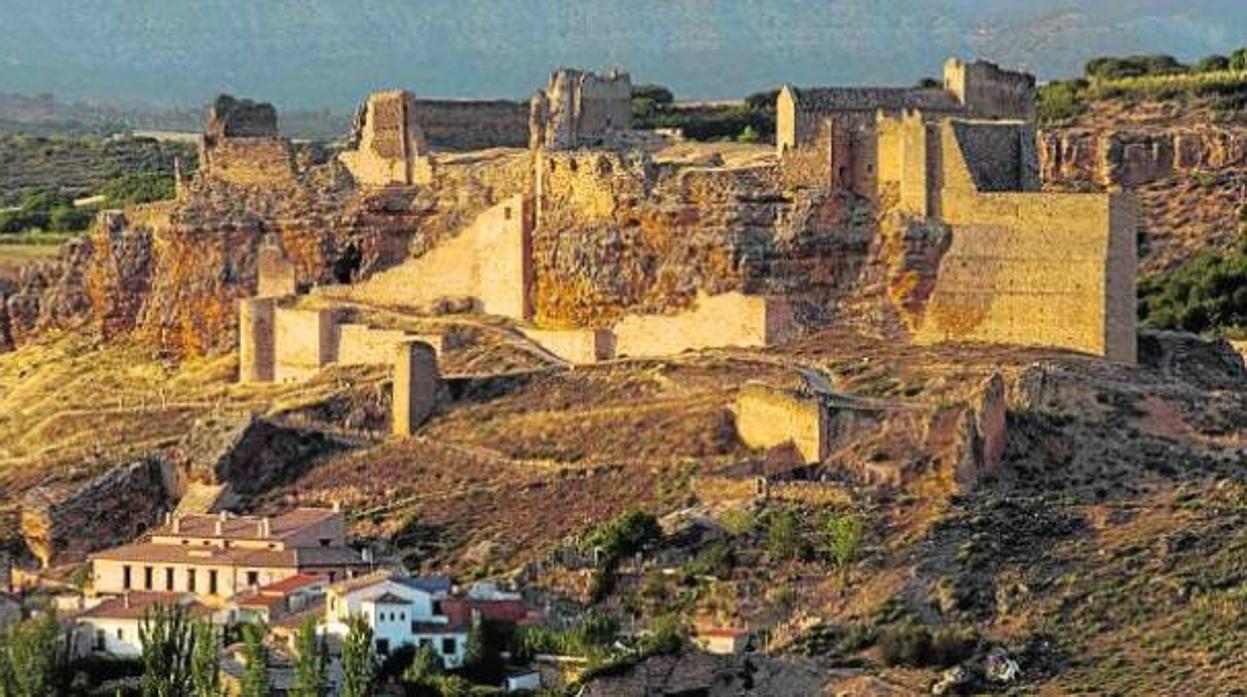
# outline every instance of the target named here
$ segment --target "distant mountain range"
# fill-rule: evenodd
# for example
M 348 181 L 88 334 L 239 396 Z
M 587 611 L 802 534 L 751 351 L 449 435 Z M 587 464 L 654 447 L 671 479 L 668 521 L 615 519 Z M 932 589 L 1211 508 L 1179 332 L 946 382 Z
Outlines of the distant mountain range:
M 937 72 L 946 56 L 984 57 L 1049 78 L 1077 74 L 1085 60 L 1096 55 L 1165 51 L 1187 60 L 1247 44 L 1247 0 L 503 0 L 195 0 L 0 0 L 0 92 L 53 93 L 60 99 L 199 105 L 223 91 L 275 101 L 281 109 L 306 108 L 348 113 L 369 90 L 398 85 L 428 96 L 524 98 L 542 84 L 553 67 L 623 65 L 640 81 L 666 83 L 681 98 L 707 99 L 737 97 L 784 82 L 908 84 Z

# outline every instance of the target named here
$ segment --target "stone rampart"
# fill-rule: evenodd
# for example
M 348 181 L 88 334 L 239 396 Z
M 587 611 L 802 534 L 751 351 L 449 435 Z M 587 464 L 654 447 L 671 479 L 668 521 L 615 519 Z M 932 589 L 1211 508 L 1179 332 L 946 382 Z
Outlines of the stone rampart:
M 363 324 L 346 323 L 338 325 L 337 332 L 336 363 L 340 365 L 380 365 L 392 362 L 397 345 L 413 338 L 406 331 L 374 328 Z
M 414 103 L 416 117 L 430 146 L 453 150 L 474 150 L 498 147 L 526 147 L 529 140 L 529 106 L 522 102 L 503 100 L 418 99 Z
M 210 142 L 205 135 L 205 143 L 201 150 L 200 173 L 218 180 L 241 186 L 259 187 L 273 185 L 289 185 L 295 182 L 294 156 L 288 141 L 277 137 L 223 137 Z
M 526 328 L 522 330 L 526 337 L 557 357 L 575 364 L 587 364 L 612 358 L 615 353 L 615 341 L 613 332 L 608 329 L 597 328 L 573 329 L 544 329 Z
M 830 446 L 828 409 L 817 399 L 759 383 L 748 383 L 740 389 L 734 409 L 737 431 L 743 443 L 752 448 L 770 448 L 791 444 L 806 462 L 821 462 L 828 456 Z
M 316 374 L 321 368 L 335 360 L 337 327 L 335 311 L 326 309 L 302 309 L 277 307 L 274 313 L 274 379 L 278 381 L 293 381 L 306 379 Z
M 668 315 L 651 315 L 629 314 L 613 327 L 616 356 L 640 357 L 670 355 L 692 350 L 719 347 L 757 347 L 775 345 L 790 335 L 794 325 L 790 306 L 781 298 L 743 295 L 737 292 L 715 295 L 699 295 L 692 309 Z
M 630 129 L 632 116 L 632 84 L 628 73 L 613 69 L 601 75 L 574 69 L 560 68 L 552 74 L 546 87 L 535 95 L 530 106 L 530 143 L 533 147 L 554 150 L 567 150 L 601 144 L 608 141 L 613 133 Z
M 955 58 L 949 58 L 944 67 L 944 87 L 954 94 L 970 116 L 975 118 L 1035 120 L 1036 83 L 1034 76 L 1026 73 L 1005 70 L 992 63 L 985 61 L 964 62 Z

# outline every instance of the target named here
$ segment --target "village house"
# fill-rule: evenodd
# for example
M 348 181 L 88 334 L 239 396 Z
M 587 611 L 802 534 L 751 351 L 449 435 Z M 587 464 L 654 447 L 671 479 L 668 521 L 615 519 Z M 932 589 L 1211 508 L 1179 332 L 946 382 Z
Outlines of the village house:
M 244 591 L 229 601 L 234 611 L 234 620 L 242 622 L 259 622 L 270 624 L 277 620 L 299 613 L 319 603 L 323 598 L 327 584 L 326 580 L 319 576 L 301 573 L 271 584 Z
M 128 592 L 119 596 L 107 599 L 79 614 L 76 619 L 79 630 L 77 637 L 79 653 L 99 652 L 119 657 L 136 657 L 141 655 L 140 626 L 148 612 L 157 606 L 183 606 L 190 618 L 201 618 L 211 616 L 212 610 L 187 594 L 159 592 Z
M 275 517 L 193 514 L 168 518 L 164 525 L 153 530 L 143 541 L 99 552 L 91 556 L 93 591 L 97 594 L 119 594 L 131 591 L 189 593 L 201 600 L 218 602 L 247 590 L 270 585 L 298 575 L 315 576 L 330 584 L 369 571 L 371 564 L 346 544 L 346 518 L 340 510 L 300 508 Z

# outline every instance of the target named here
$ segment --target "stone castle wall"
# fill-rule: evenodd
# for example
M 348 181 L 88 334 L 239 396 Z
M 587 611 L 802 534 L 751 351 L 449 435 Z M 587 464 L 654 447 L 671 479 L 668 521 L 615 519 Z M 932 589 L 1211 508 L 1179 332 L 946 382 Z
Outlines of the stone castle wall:
M 205 144 L 201 151 L 200 174 L 236 185 L 256 187 L 272 185 L 288 185 L 293 183 L 295 178 L 294 156 L 288 141 L 278 137 L 228 137 L 217 139 L 210 144 Z
M 433 175 L 432 163 L 428 156 L 425 136 L 418 119 L 416 101 L 411 93 L 400 90 L 372 93 L 357 114 L 351 138 L 356 147 L 340 152 L 339 159 L 358 183 L 367 186 L 380 186 L 426 184 L 431 182 Z
M 415 340 L 398 344 L 394 348 L 393 359 L 394 363 L 392 425 L 394 435 L 403 437 L 412 435 L 429 417 L 436 407 L 441 388 L 441 380 L 438 368 L 436 353 L 431 345 Z
M 393 360 L 397 346 L 412 338 L 407 332 L 400 330 L 380 329 L 361 324 L 346 323 L 337 325 L 335 362 L 340 365 L 381 365 L 389 363 Z
M 529 107 L 526 103 L 504 100 L 445 100 L 416 98 L 415 103 L 415 115 L 430 146 L 452 150 L 475 150 L 498 147 L 526 147 L 529 139 Z
M 529 289 L 532 283 L 531 242 L 533 215 L 531 203 L 521 195 L 516 195 L 486 210 L 456 236 L 437 245 L 421 256 L 413 258 L 357 284 L 324 289 L 323 295 L 376 304 L 427 309 L 447 300 L 469 300 L 481 312 L 523 319 L 529 314 Z
M 944 65 L 944 87 L 954 94 L 965 107 L 968 115 L 975 118 L 1035 120 L 1036 79 L 1029 74 L 1005 70 L 994 64 L 984 61 L 964 62 L 951 57 Z
M 336 359 L 336 319 L 333 310 L 285 308 L 278 307 L 274 312 L 273 333 L 274 357 L 274 379 L 278 381 L 290 381 L 303 380 L 316 374 L 323 367 Z
M 613 327 L 615 352 L 616 356 L 641 357 L 672 355 L 686 351 L 717 347 L 760 347 L 774 345 L 792 334 L 794 324 L 789 304 L 781 298 L 742 295 L 739 291 L 711 296 L 700 294 L 691 309 L 671 314 L 629 314 Z

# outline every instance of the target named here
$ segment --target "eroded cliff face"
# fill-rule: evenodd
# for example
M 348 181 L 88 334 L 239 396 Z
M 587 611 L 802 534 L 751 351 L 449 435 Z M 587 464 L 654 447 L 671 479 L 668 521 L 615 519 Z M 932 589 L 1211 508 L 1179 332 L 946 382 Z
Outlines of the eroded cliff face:
M 431 246 L 486 207 L 527 185 L 516 163 L 527 163 L 526 153 L 450 161 L 432 187 L 368 190 L 354 188 L 336 163 L 302 169 L 297 179 L 249 185 L 203 175 L 188 185 L 178 200 L 101 214 L 91 234 L 64 245 L 56 262 L 26 268 L 0 314 L 0 350 L 24 343 L 45 332 L 67 329 L 90 330 L 106 337 L 131 332 L 178 356 L 202 355 L 231 347 L 234 343 L 238 300 L 256 292 L 258 252 L 265 239 L 272 236 L 295 267 L 297 284 L 304 287 L 356 281 L 403 260 L 415 249 Z
M 758 295 L 784 295 L 794 302 L 799 320 L 823 319 L 833 312 L 837 300 L 849 292 L 868 251 L 874 225 L 864 203 L 849 194 L 785 190 L 776 167 L 714 168 L 658 166 L 644 157 L 597 151 L 545 155 L 540 167 L 538 222 L 533 241 L 536 320 L 546 326 L 603 326 L 618 320 L 624 313 L 662 313 L 689 307 L 700 292 L 714 294 L 737 291 Z
M 1045 182 L 1063 185 L 1093 184 L 1099 186 L 1138 186 L 1180 174 L 1247 167 L 1247 127 L 1205 125 L 1201 127 L 1139 127 L 1111 128 L 1079 127 L 1046 131 L 1039 138 L 1042 177 Z

